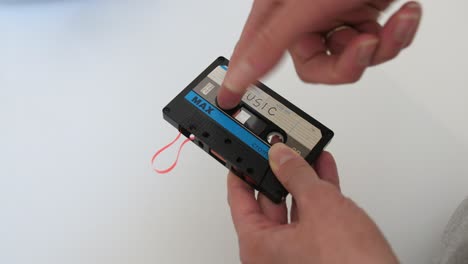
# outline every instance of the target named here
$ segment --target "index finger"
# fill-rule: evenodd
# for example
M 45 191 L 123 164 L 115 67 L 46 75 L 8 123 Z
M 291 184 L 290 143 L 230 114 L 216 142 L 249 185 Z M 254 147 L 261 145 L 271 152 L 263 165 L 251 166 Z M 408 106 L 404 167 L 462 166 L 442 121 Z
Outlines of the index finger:
M 300 27 L 298 27 L 299 20 L 291 18 L 290 7 L 284 5 L 276 7 L 275 14 L 262 24 L 257 30 L 256 34 L 252 37 L 251 33 L 249 34 L 252 39 L 248 47 L 241 49 L 237 49 L 234 55 L 236 59 L 231 62 L 222 85 L 217 96 L 217 102 L 220 107 L 224 109 L 231 109 L 238 105 L 246 91 L 249 85 L 254 83 L 273 68 L 280 59 L 289 46 L 300 31 Z
M 231 63 L 235 65 L 236 58 L 241 54 L 243 54 L 243 51 L 249 47 L 252 41 L 255 37 L 258 31 L 275 12 L 275 10 L 280 6 L 277 2 L 269 0 L 256 0 L 253 4 L 251 10 L 241 34 L 233 53 L 231 57 Z
M 230 207 L 232 219 L 237 233 L 243 232 L 245 230 L 251 230 L 255 228 L 258 224 L 264 223 L 267 219 L 264 214 L 263 214 L 259 204 L 255 198 L 255 194 L 253 188 L 252 188 L 231 172 L 229 172 L 227 183 L 228 191 L 228 202 Z

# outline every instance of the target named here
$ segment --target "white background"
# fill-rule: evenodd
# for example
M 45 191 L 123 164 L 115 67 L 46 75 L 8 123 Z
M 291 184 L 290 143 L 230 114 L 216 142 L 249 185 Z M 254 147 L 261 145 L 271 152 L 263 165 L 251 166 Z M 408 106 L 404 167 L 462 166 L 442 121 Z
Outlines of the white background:
M 250 8 L 250 1 L 139 1 L 9 1 L 25 3 L 0 5 L 0 263 L 238 263 L 237 243 L 226 202 L 226 170 L 193 145 L 186 145 L 179 165 L 170 175 L 158 175 L 152 172 L 149 161 L 153 152 L 176 137 L 176 130 L 162 119 L 161 108 L 219 55 L 229 57 Z M 288 58 L 264 81 L 278 92 L 334 130 L 336 136 L 329 148 L 338 161 L 343 191 L 357 202 L 375 219 L 404 263 L 427 263 L 437 248 L 438 239 L 451 213 L 468 193 L 468 106 L 468 73 L 466 28 L 468 3 L 461 0 L 441 1 L 427 0 L 421 30 L 412 48 L 406 51 L 395 61 L 370 70 L 360 82 L 352 85 L 332 87 L 303 84 L 297 77 Z M 168 165 L 176 153 L 168 151 L 161 159 L 161 166 Z

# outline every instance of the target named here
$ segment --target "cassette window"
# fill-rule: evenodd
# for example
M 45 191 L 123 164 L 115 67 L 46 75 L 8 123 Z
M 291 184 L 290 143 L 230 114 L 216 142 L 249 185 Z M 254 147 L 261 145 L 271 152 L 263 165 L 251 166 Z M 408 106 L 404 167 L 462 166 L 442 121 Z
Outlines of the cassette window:
M 265 129 L 267 125 L 264 121 L 254 114 L 246 109 L 245 107 L 242 107 L 232 116 L 242 124 L 248 129 L 254 133 L 259 136 Z

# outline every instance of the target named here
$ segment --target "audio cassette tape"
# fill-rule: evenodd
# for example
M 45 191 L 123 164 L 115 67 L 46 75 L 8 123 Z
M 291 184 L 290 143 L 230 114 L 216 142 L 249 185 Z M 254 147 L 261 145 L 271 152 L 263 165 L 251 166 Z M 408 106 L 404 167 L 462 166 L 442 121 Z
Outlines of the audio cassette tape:
M 226 111 L 217 106 L 216 97 L 228 69 L 229 61 L 223 57 L 219 57 L 198 76 L 170 102 L 163 109 L 163 118 L 182 133 L 186 137 L 195 136 L 193 142 L 216 160 L 250 185 L 276 203 L 282 202 L 288 193 L 273 173 L 269 166 L 268 151 L 273 144 L 281 142 L 293 149 L 312 165 L 323 150 L 334 136 L 334 132 L 260 82 L 250 86 L 236 108 Z

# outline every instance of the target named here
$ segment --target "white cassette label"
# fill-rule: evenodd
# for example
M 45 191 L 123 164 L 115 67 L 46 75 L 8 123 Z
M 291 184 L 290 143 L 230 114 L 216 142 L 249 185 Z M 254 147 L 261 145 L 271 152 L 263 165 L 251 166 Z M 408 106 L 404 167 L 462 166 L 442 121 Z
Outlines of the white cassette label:
M 287 133 L 289 137 L 291 137 L 305 147 L 310 150 L 319 142 L 322 137 L 321 131 L 316 127 L 272 97 L 256 86 L 250 86 L 242 99 L 242 101 L 254 109 L 277 125 Z M 227 71 L 221 67 L 218 67 L 207 76 L 219 85 L 221 85 Z

